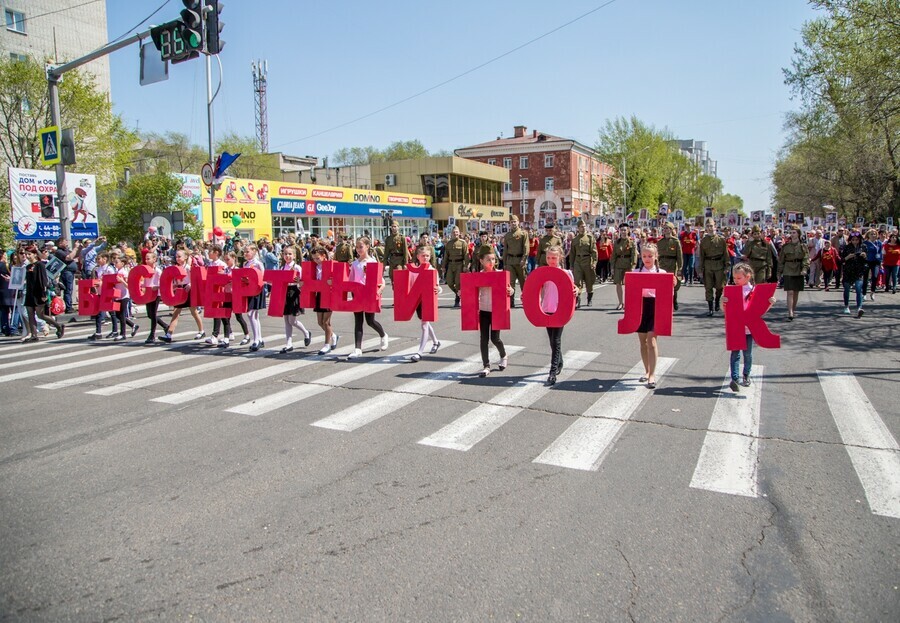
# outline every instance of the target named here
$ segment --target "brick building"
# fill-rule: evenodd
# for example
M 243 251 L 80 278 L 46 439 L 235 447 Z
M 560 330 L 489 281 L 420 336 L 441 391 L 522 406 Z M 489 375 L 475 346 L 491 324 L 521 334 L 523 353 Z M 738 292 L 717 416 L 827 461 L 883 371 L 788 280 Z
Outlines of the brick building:
M 502 199 L 505 206 L 534 228 L 541 228 L 547 219 L 558 220 L 605 213 L 608 207 L 596 199 L 592 190 L 613 173 L 612 168 L 601 162 L 593 149 L 574 140 L 551 135 L 534 130 L 529 134 L 525 126 L 515 126 L 513 136 L 454 150 L 457 156 L 509 169 L 509 181 L 503 187 Z

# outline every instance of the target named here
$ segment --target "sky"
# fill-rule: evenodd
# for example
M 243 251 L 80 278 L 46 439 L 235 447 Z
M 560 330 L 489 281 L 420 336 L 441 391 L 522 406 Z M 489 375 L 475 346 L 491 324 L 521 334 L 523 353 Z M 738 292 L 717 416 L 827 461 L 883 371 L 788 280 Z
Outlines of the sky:
M 226 0 L 223 14 L 222 88 L 214 104 L 216 137 L 228 132 L 251 137 L 255 135 L 255 107 L 251 61 L 268 60 L 269 149 L 292 155 L 330 156 L 340 148 L 371 145 L 380 148 L 398 140 L 419 139 L 429 150 L 454 149 L 511 135 L 516 124 L 593 146 L 606 119 L 631 116 L 682 139 L 705 140 L 726 192 L 741 195 L 747 212 L 771 207 L 771 168 L 785 139 L 784 116 L 799 106 L 784 83 L 782 69 L 789 66 L 803 23 L 818 16 L 804 0 L 572 0 L 555 3 L 538 0 L 456 0 L 451 3 L 393 0 L 382 1 Z M 140 87 L 137 45 L 110 55 L 113 107 L 131 127 L 147 132 L 179 131 L 201 146 L 207 144 L 205 63 L 202 58 L 171 66 L 169 81 Z M 176 18 L 183 7 L 181 0 L 106 0 L 110 41 L 128 32 L 164 5 L 134 33 Z M 219 68 L 213 62 L 213 89 L 219 83 Z

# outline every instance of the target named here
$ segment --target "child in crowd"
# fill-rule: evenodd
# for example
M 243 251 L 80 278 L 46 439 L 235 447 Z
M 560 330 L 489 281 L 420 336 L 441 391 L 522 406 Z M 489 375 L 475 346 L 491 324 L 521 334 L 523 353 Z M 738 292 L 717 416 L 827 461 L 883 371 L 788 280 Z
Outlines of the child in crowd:
M 160 299 L 158 291 L 161 272 L 161 268 L 157 266 L 158 256 L 155 251 L 148 251 L 145 255 L 144 263 L 153 271 L 153 275 L 144 279 L 144 288 L 152 290 L 156 293 L 156 297 L 145 305 L 146 313 L 151 324 L 149 335 L 145 341 L 145 344 L 151 344 L 155 343 L 157 338 L 156 331 L 157 326 L 161 327 L 164 332 L 169 332 L 169 327 L 158 315 L 158 308 L 160 303 Z
M 491 288 L 481 287 L 478 292 L 479 314 L 480 346 L 483 368 L 479 376 L 486 377 L 491 371 L 489 360 L 489 352 L 488 339 L 496 347 L 501 358 L 498 367 L 501 372 L 507 368 L 508 360 L 504 345 L 501 339 L 499 330 L 492 330 L 492 295 Z M 496 256 L 491 249 L 481 257 L 482 272 L 490 272 L 496 270 Z M 508 285 L 507 291 L 508 296 L 513 296 L 514 288 Z
M 314 310 L 317 316 L 317 323 L 321 327 L 325 334 L 325 344 L 318 352 L 319 355 L 324 355 L 336 348 L 339 340 L 340 336 L 333 331 L 331 323 L 332 313 L 331 309 L 322 307 L 321 302 L 321 294 L 317 292 L 315 296 L 315 301 Z M 312 260 L 315 264 L 315 280 L 321 280 L 323 275 L 323 262 L 328 261 L 328 252 L 323 246 L 316 246 L 310 252 Z M 331 285 L 332 281 L 329 277 L 327 285 Z
M 729 387 L 734 392 L 739 392 L 739 369 L 741 359 L 743 355 L 743 372 L 740 385 L 747 387 L 751 385 L 750 376 L 752 364 L 752 355 L 753 339 L 748 329 L 746 333 L 746 350 L 732 350 L 730 356 L 730 365 L 731 381 Z M 739 263 L 734 268 L 733 274 L 735 285 L 742 287 L 743 306 L 745 310 L 749 305 L 755 288 L 753 281 L 753 269 L 748 263 Z M 777 300 L 771 296 L 768 301 L 770 309 Z M 728 302 L 728 298 L 723 298 L 724 302 Z
M 434 354 L 439 350 L 441 344 L 437 337 L 431 322 L 422 320 L 422 303 L 416 308 L 416 314 L 421 322 L 421 333 L 419 351 L 410 357 L 411 362 L 416 362 L 420 361 L 425 352 L 425 347 L 429 339 L 433 342 L 429 353 Z M 422 244 L 416 248 L 416 258 L 418 266 L 423 267 L 427 270 L 436 270 L 431 260 L 433 253 L 432 247 L 426 244 Z M 417 279 L 418 273 L 410 271 L 410 286 Z M 442 291 L 438 278 L 434 291 L 436 295 L 440 294 Z
M 308 346 L 311 342 L 311 334 L 297 317 L 301 310 L 300 303 L 299 273 L 300 267 L 295 261 L 295 255 L 294 248 L 290 246 L 285 246 L 282 251 L 283 263 L 283 270 L 295 272 L 295 280 L 288 285 L 285 301 L 283 320 L 285 328 L 286 344 L 281 350 L 281 354 L 285 354 L 293 351 L 293 342 L 292 337 L 294 328 L 300 329 L 304 335 L 304 346 Z
M 375 313 L 354 312 L 354 327 L 355 349 L 348 355 L 348 359 L 359 358 L 362 354 L 363 319 L 371 328 L 375 329 L 381 339 L 380 350 L 386 350 L 389 342 L 388 336 L 381 325 L 375 318 Z M 358 257 L 351 263 L 349 278 L 351 282 L 366 284 L 365 268 L 367 264 L 378 262 L 375 258 L 369 255 L 370 241 L 368 237 L 363 236 L 357 240 L 356 249 Z M 384 287 L 384 281 L 378 287 L 376 295 L 380 297 Z
M 266 293 L 264 287 L 258 295 L 248 298 L 248 316 L 250 323 L 250 328 L 252 335 L 252 341 L 249 349 L 252 353 L 258 351 L 264 344 L 259 317 L 259 312 L 266 308 Z M 252 268 L 264 274 L 264 266 L 258 255 L 258 247 L 254 244 L 248 244 L 244 250 L 244 263 L 243 268 Z
M 174 306 L 171 319 L 169 326 L 164 335 L 159 338 L 162 342 L 170 343 L 174 341 L 172 336 L 175 331 L 181 311 L 186 308 L 190 309 L 192 314 L 196 316 L 196 308 L 190 307 L 190 294 L 191 282 L 190 263 L 186 251 L 182 249 L 177 249 L 175 256 L 175 265 L 182 267 L 186 272 L 186 276 L 182 279 L 173 280 L 173 289 L 177 290 L 181 289 L 186 291 L 187 297 L 183 303 Z M 202 330 L 202 323 L 197 315 L 196 320 L 198 324 L 199 331 L 195 338 L 200 340 L 205 334 Z
M 129 270 L 126 265 L 127 257 L 123 254 L 116 256 L 115 264 L 116 284 L 116 300 L 120 305 L 118 316 L 120 333 L 115 337 L 115 341 L 124 341 L 126 338 L 126 325 L 131 328 L 131 338 L 135 335 L 140 328 L 129 316 L 129 310 L 131 301 L 128 289 L 128 278 Z
M 249 328 L 243 314 L 235 312 L 234 317 L 241 328 L 243 333 L 243 337 L 239 344 L 243 346 L 250 343 L 251 339 L 250 335 Z M 230 274 L 238 265 L 238 257 L 237 253 L 233 251 L 229 251 L 224 255 L 224 259 L 227 273 Z M 225 348 L 236 339 L 231 328 L 229 318 L 228 326 L 228 330 L 222 333 L 229 339 L 225 341 Z M 225 287 L 227 292 L 232 292 L 232 287 L 230 283 Z M 231 302 L 227 302 L 226 307 L 232 307 Z M 223 347 L 220 342 L 219 347 Z
M 213 318 L 213 324 L 212 335 L 204 341 L 207 344 L 221 348 L 226 348 L 230 345 L 231 333 L 230 311 L 228 316 L 221 318 Z M 231 270 L 225 260 L 222 259 L 222 247 L 215 245 L 208 250 L 209 268 L 215 268 L 219 273 L 227 275 L 231 274 Z M 231 283 L 230 281 L 223 287 L 223 292 L 231 293 Z M 223 303 L 223 307 L 230 308 L 232 307 L 230 300 Z M 220 329 L 222 332 L 223 339 L 219 340 Z
M 645 370 L 644 374 L 639 380 L 647 383 L 648 388 L 655 389 L 656 385 L 655 371 L 658 358 L 658 349 L 657 336 L 655 332 L 655 289 L 644 288 L 642 292 L 642 311 L 641 322 L 637 331 L 639 337 L 641 357 Z M 666 273 L 658 265 L 658 248 L 654 243 L 646 242 L 641 245 L 640 259 L 641 265 L 632 272 Z M 675 284 L 675 278 L 673 274 L 673 289 Z
M 551 359 L 549 375 L 547 381 L 549 385 L 555 385 L 557 377 L 563 368 L 563 359 L 561 347 L 561 338 L 564 327 L 547 327 L 547 331 L 551 349 Z M 545 314 L 552 314 L 557 311 L 561 294 L 555 284 L 548 281 L 543 286 L 541 291 L 540 308 Z M 546 249 L 545 255 L 548 268 L 560 268 L 563 251 L 561 245 L 552 245 Z M 572 281 L 572 291 L 574 296 L 578 297 L 578 289 L 574 282 L 574 278 L 571 270 L 563 269 Z

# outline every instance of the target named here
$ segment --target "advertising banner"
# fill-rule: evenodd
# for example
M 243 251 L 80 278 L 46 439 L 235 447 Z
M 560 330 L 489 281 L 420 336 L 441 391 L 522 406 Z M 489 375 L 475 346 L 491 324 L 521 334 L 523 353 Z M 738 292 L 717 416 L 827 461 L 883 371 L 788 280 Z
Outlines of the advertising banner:
M 54 240 L 62 236 L 56 199 L 57 191 L 55 172 L 14 168 L 10 167 L 8 171 L 10 192 L 11 216 L 16 240 Z M 67 198 L 71 219 L 71 236 L 73 240 L 98 237 L 96 178 L 93 174 L 66 173 Z
M 180 181 L 182 185 L 179 193 L 181 201 L 170 206 L 171 211 L 179 211 L 189 206 L 191 211 L 196 217 L 199 224 L 203 224 L 203 217 L 201 207 L 204 194 L 206 194 L 199 175 L 179 173 L 171 173 L 171 175 Z

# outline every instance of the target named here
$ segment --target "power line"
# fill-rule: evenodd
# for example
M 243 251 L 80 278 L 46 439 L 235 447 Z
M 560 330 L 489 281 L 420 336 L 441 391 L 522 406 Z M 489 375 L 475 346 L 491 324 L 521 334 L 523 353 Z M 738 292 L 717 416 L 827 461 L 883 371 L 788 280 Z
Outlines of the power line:
M 576 17 L 569 21 L 530 40 L 482 63 L 450 78 L 409 96 L 371 112 L 351 120 L 313 134 L 291 141 L 281 143 L 276 147 L 281 147 L 304 141 L 336 130 L 358 122 L 400 105 L 446 85 L 487 66 L 543 39 L 575 23 L 612 4 L 618 0 L 608 0 L 608 1 Z
M 30 21 L 46 16 L 66 11 L 78 8 L 92 4 L 102 1 L 103 0 L 90 0 L 81 4 L 52 11 L 47 12 L 42 14 L 36 15 L 29 17 L 28 16 L 24 17 L 22 21 L 25 22 Z
M 118 37 L 106 44 L 114 43 L 122 39 L 130 33 L 138 28 L 150 19 L 171 1 L 169 0 L 165 0 L 162 4 L 149 15 L 142 20 L 137 24 L 127 31 Z

